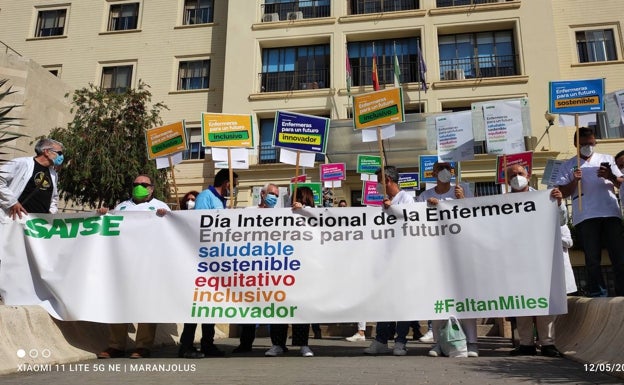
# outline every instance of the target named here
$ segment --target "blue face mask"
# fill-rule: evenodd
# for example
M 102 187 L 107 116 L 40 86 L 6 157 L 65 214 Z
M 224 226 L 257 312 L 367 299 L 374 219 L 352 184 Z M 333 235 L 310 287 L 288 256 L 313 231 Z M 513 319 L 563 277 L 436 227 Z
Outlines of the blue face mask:
M 277 204 L 278 198 L 278 197 L 272 194 L 266 194 L 264 199 L 266 207 L 273 208 Z
M 64 160 L 64 156 L 65 155 L 59 154 L 54 158 L 53 162 L 54 166 L 58 166 L 62 165 L 62 164 Z

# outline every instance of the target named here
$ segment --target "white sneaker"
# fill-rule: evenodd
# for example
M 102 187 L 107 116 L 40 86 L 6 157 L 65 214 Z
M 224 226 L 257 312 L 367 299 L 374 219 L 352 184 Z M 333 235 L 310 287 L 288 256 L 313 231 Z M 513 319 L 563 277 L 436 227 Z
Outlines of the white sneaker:
M 275 345 L 273 345 L 270 349 L 265 352 L 265 356 L 271 357 L 275 357 L 283 354 L 284 352 L 281 346 Z
M 478 349 L 478 345 L 475 343 L 469 343 L 467 346 L 467 353 L 468 357 L 479 357 Z
M 314 355 L 314 354 L 310 348 L 309 346 L 302 346 L 300 350 L 301 353 L 303 357 L 313 357 Z
M 442 353 L 441 348 L 439 344 L 437 344 L 432 347 L 432 348 L 428 353 L 429 356 L 434 357 L 438 357 L 442 356 Z
M 397 342 L 395 342 L 393 351 L 393 355 L 396 356 L 405 356 L 407 353 L 407 349 L 405 345 L 405 343 Z
M 346 338 L 346 340 L 350 342 L 354 342 L 365 341 L 366 339 L 365 335 L 362 335 L 358 333 L 355 333 L 353 336 L 349 337 Z
M 429 330 L 418 340 L 421 342 L 426 343 L 430 343 L 434 342 L 433 336 L 433 332 L 430 330 Z
M 368 348 L 364 349 L 364 354 L 376 355 L 379 354 L 386 354 L 390 352 L 392 350 L 388 348 L 387 342 L 386 344 L 384 344 L 376 340 L 374 340 Z

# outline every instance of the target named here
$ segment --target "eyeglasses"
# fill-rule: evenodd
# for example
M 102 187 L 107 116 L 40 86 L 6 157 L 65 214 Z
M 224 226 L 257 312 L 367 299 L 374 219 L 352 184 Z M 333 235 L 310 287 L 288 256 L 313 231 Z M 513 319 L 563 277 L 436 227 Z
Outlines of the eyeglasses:
M 267 195 L 274 195 L 272 196 L 278 197 L 279 195 L 280 194 L 272 193 L 273 192 L 268 192 Z
M 61 151 L 57 151 L 53 149 L 49 148 L 50 149 L 46 149 L 48 150 L 55 153 L 55 154 L 59 155 L 63 155 L 63 152 Z
M 140 183 L 134 182 L 133 185 L 133 187 L 141 186 L 146 188 L 149 187 L 153 186 L 149 183 Z

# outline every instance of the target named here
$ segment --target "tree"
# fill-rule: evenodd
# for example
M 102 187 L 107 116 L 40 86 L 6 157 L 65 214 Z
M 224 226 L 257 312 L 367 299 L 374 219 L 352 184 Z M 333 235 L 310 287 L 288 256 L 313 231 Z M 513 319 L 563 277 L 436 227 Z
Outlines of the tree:
M 13 131 L 13 128 L 21 126 L 21 124 L 15 123 L 21 119 L 8 116 L 13 109 L 21 106 L 16 104 L 2 105 L 2 103 L 4 98 L 16 92 L 17 91 L 11 91 L 11 86 L 7 89 L 0 91 L 0 162 L 3 162 L 9 159 L 4 159 L 4 155 L 8 154 L 7 149 L 17 149 L 14 147 L 9 145 L 10 142 L 20 137 L 24 137 L 28 135 Z M 0 79 L 0 89 L 7 83 L 8 79 Z
M 156 103 L 151 106 L 151 94 L 148 86 L 140 80 L 138 87 L 121 94 L 113 93 L 92 84 L 74 92 L 72 102 L 73 121 L 65 128 L 54 128 L 49 135 L 64 144 L 66 161 L 59 175 L 59 191 L 62 199 L 92 208 L 113 207 L 119 202 L 128 198 L 134 178 L 141 173 L 150 176 L 155 186 L 154 196 L 165 201 L 167 194 L 166 170 L 157 170 L 154 161 L 148 159 L 145 133 L 147 129 L 162 125 L 160 111 L 167 108 L 163 103 Z

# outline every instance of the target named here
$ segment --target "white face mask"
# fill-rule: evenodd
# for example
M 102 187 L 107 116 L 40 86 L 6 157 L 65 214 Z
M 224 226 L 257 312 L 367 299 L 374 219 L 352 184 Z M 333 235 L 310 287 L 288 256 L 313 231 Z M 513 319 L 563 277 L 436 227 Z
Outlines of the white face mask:
M 580 149 L 580 154 L 584 157 L 589 157 L 593 154 L 594 150 L 594 146 L 590 145 L 582 145 Z
M 528 185 L 528 179 L 525 177 L 521 175 L 517 175 L 510 180 L 510 185 L 513 190 L 517 191 L 521 191 L 525 189 Z
M 443 169 L 439 171 L 438 170 L 437 178 L 440 182 L 445 183 L 446 183 L 450 182 L 452 175 L 449 169 Z
M 186 205 L 188 210 L 190 210 L 194 209 L 195 205 L 195 201 L 194 200 L 190 200 L 188 201 L 187 201 Z

